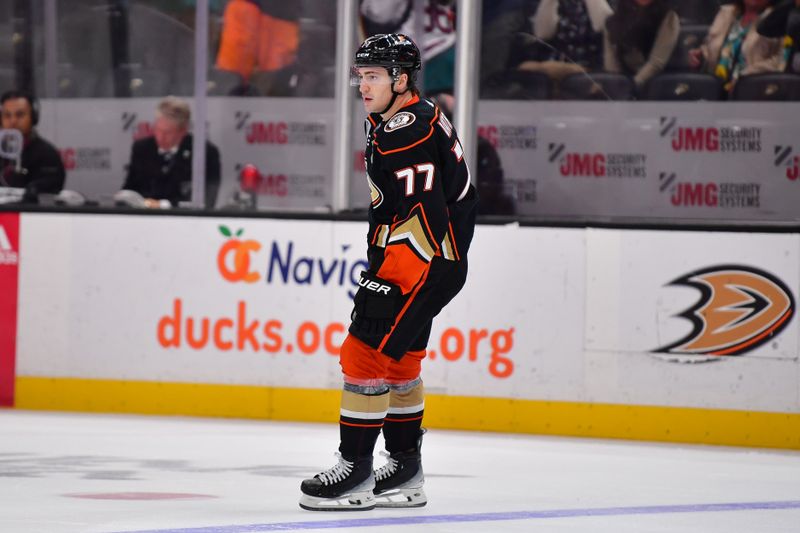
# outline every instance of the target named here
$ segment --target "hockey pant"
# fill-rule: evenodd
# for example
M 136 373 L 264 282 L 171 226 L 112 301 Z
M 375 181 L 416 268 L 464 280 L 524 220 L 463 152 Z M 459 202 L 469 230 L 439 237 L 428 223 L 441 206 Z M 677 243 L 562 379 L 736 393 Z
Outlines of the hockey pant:
M 345 340 L 340 350 L 340 362 L 344 376 L 344 386 L 340 414 L 340 453 L 348 460 L 372 455 L 378 435 L 383 430 L 387 450 L 391 453 L 416 449 L 424 411 L 424 390 L 420 376 L 422 360 L 425 356 L 433 319 L 464 285 L 467 267 L 466 261 L 452 262 L 436 257 L 432 263 L 425 281 L 409 296 L 391 331 L 386 336 L 357 338 L 352 331 Z

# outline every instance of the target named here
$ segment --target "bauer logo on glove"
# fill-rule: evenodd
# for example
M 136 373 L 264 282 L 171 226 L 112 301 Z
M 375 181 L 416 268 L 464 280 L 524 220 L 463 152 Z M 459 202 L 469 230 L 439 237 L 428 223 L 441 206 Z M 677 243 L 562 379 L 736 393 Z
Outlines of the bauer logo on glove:
M 390 291 L 392 291 L 392 289 L 396 289 L 396 287 L 385 284 L 381 282 L 371 280 L 367 277 L 363 277 L 366 273 L 362 271 L 362 276 L 359 281 L 359 285 L 363 288 L 380 294 L 390 295 Z
M 358 283 L 360 287 L 354 298 L 354 308 L 351 315 L 352 323 L 351 330 L 370 335 L 381 335 L 390 331 L 395 319 L 398 299 L 401 293 L 399 287 L 366 271 L 362 271 Z

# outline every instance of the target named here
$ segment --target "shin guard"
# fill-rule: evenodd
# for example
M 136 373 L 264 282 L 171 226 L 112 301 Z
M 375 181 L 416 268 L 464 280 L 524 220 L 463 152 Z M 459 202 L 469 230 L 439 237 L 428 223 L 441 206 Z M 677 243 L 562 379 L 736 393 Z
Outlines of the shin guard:
M 340 429 L 340 443 L 339 450 L 344 458 L 351 461 L 359 458 L 372 457 L 375 444 L 384 422 L 389 402 L 389 393 L 363 394 L 351 391 L 347 386 L 343 392 L 339 423 Z
M 389 404 L 387 414 L 384 420 L 383 432 L 386 443 L 386 450 L 391 453 L 416 450 L 424 412 L 424 390 L 422 380 L 418 378 L 403 384 L 393 384 L 390 389 L 389 396 Z

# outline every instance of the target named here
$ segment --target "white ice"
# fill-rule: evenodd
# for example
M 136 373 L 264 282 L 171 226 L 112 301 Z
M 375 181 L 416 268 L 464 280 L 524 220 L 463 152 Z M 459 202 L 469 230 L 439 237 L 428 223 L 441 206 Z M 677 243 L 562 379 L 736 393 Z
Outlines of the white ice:
M 334 464 L 338 435 L 337 425 L 238 420 L 77 414 L 0 410 L 0 533 L 101 533 L 143 530 L 166 533 L 242 533 L 264 531 L 484 532 L 489 531 L 601 532 L 625 533 L 661 532 L 733 533 L 800 532 L 800 452 L 433 430 L 426 435 L 423 450 L 428 506 L 420 509 L 401 509 L 346 513 L 302 511 L 298 506 L 300 480 Z M 151 499 L 168 494 L 188 494 L 184 499 Z M 778 508 L 758 509 L 764 502 L 780 502 Z

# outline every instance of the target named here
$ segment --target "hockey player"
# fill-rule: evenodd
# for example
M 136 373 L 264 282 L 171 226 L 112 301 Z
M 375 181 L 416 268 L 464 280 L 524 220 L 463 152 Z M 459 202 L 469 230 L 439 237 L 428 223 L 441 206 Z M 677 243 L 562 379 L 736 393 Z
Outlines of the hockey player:
M 467 276 L 467 252 L 473 235 L 477 198 L 456 131 L 443 113 L 433 103 L 421 98 L 413 82 L 420 67 L 419 49 L 409 38 L 399 33 L 370 36 L 356 51 L 352 82 L 358 85 L 368 117 L 365 123 L 367 138 L 365 153 L 370 194 L 368 245 L 369 270 L 361 273 L 360 287 L 355 296 L 349 332 L 341 348 L 340 362 L 344 377 L 340 416 L 340 439 L 338 464 L 302 482 L 300 507 L 311 510 L 367 510 L 376 507 L 419 507 L 427 504 L 421 460 L 422 420 L 425 401 L 420 371 L 434 318 L 463 286 Z M 373 450 L 380 431 L 385 438 L 387 463 L 373 472 Z

